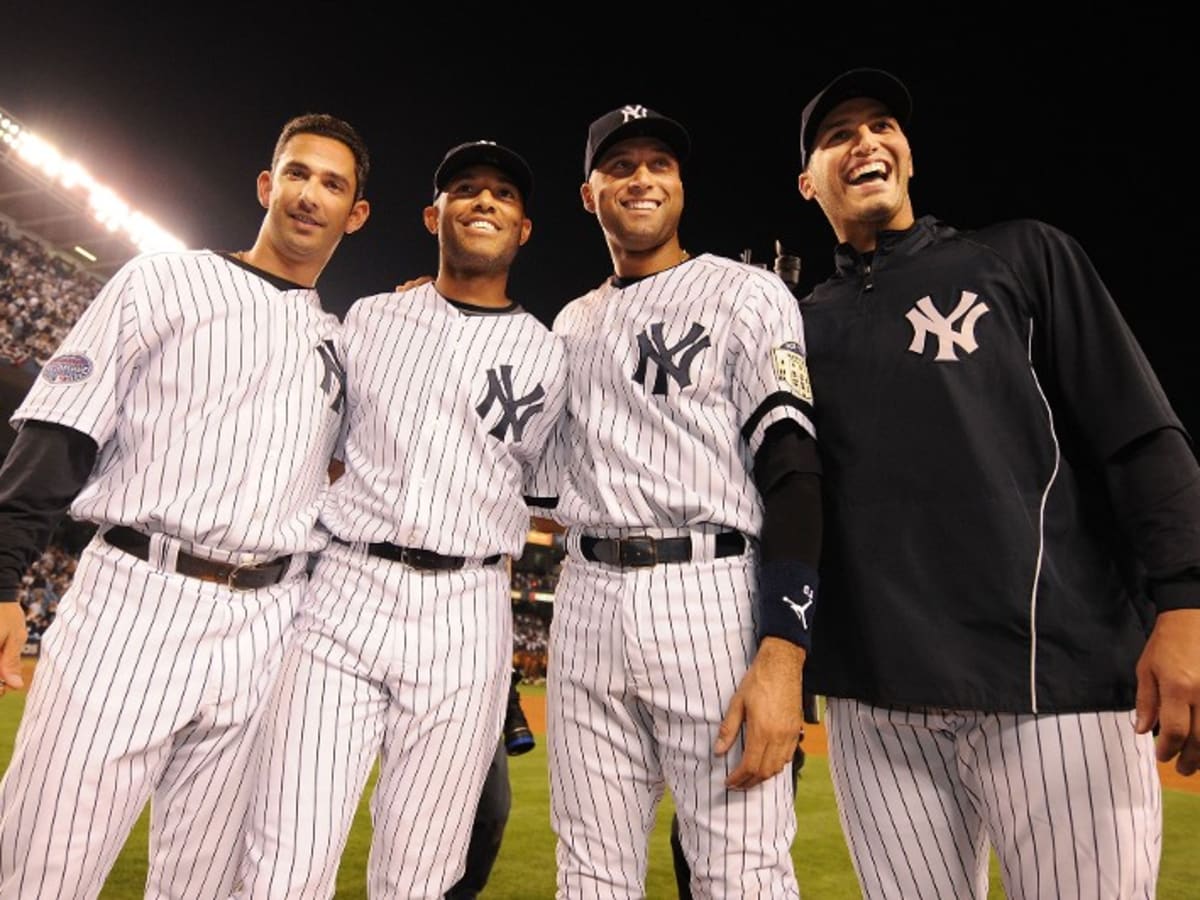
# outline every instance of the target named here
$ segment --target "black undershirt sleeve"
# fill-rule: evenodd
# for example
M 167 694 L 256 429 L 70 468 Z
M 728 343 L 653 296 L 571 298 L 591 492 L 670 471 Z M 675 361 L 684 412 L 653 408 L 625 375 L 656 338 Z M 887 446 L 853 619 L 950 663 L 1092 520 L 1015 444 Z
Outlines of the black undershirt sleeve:
M 815 441 L 796 421 L 788 419 L 772 424 L 766 431 L 763 441 L 755 457 L 753 475 L 764 505 L 764 519 L 761 537 L 761 563 L 766 564 L 789 560 L 802 562 L 815 570 L 819 560 L 822 536 L 820 464 Z
M 1186 435 L 1176 428 L 1164 426 L 1122 447 L 1106 463 L 1106 478 L 1115 514 L 1145 571 L 1151 597 L 1158 611 L 1183 608 L 1200 608 L 1200 468 Z
M 23 577 L 31 564 L 44 552 L 51 534 L 89 478 L 98 453 L 98 447 L 90 436 L 65 426 L 29 419 L 21 428 L 0 470 L 0 602 L 14 602 Z

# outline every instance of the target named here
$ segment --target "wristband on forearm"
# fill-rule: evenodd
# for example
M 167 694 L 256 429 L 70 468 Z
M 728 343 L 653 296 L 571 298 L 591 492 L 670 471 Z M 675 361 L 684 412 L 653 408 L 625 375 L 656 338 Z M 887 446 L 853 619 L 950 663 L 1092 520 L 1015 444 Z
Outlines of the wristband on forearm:
M 768 636 L 778 637 L 808 649 L 810 645 L 810 635 L 818 588 L 818 573 L 814 568 L 798 560 L 768 562 L 762 565 L 759 580 L 760 591 L 757 635 L 759 641 Z

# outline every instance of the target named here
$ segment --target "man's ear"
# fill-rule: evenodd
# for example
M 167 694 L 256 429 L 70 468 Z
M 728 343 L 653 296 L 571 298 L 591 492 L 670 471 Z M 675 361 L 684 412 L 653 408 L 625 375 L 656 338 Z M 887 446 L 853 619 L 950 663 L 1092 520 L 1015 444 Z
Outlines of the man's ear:
M 258 175 L 256 185 L 256 191 L 260 205 L 265 209 L 269 207 L 269 202 L 272 185 L 272 175 L 270 171 L 264 170 Z
M 584 182 L 581 186 L 580 191 L 582 202 L 585 209 L 588 213 L 594 214 L 596 210 L 594 195 L 589 182 Z
M 360 199 L 353 205 L 344 230 L 344 234 L 352 234 L 361 228 L 368 219 L 370 211 L 369 203 L 364 199 Z
M 815 193 L 813 186 L 811 177 L 806 169 L 800 173 L 798 177 L 798 189 L 803 199 L 810 201 L 814 199 Z
M 439 208 L 435 205 L 431 205 L 424 208 L 423 213 L 423 221 L 428 232 L 432 235 L 438 234 L 438 228 L 440 216 Z
M 523 219 L 521 227 L 521 234 L 519 244 L 523 246 L 528 240 L 532 232 L 532 221 L 527 217 Z

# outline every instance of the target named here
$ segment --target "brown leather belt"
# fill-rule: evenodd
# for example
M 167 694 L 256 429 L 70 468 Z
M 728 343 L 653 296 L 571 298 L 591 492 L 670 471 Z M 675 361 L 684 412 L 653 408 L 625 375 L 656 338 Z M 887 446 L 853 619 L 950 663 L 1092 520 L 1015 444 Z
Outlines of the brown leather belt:
M 234 589 L 249 590 L 272 586 L 282 581 L 289 569 L 292 557 L 288 555 L 261 564 L 247 565 L 225 563 L 199 557 L 181 550 L 177 554 L 175 569 L 177 573 L 208 582 L 222 584 Z M 150 536 L 125 526 L 114 526 L 103 532 L 103 538 L 110 544 L 144 561 L 149 561 Z
M 600 538 L 584 535 L 580 539 L 580 553 L 588 560 L 626 568 L 648 567 L 660 563 L 687 562 L 692 559 L 692 540 L 690 536 L 667 538 L 658 538 L 642 535 L 619 538 Z M 717 533 L 715 540 L 715 557 L 719 558 L 743 554 L 746 548 L 746 538 L 738 531 Z
M 366 551 L 370 555 L 401 563 L 415 569 L 441 571 L 463 569 L 467 561 L 466 557 L 445 555 L 421 548 L 406 547 L 384 542 L 366 544 Z M 483 566 L 494 565 L 502 559 L 502 554 L 496 554 L 481 559 L 479 563 Z M 334 536 L 333 540 L 340 544 L 352 546 L 350 542 Z

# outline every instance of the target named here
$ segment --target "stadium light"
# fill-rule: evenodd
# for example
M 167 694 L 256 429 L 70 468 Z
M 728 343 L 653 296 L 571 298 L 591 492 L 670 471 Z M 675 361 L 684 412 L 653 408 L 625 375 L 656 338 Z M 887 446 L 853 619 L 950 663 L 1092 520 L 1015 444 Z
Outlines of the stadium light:
M 174 251 L 186 249 L 185 243 L 142 213 L 132 208 L 110 188 L 91 176 L 80 163 L 63 155 L 55 146 L 24 128 L 8 114 L 0 114 L 0 138 L 24 164 L 72 194 L 80 194 L 94 218 L 111 232 L 120 232 L 142 252 L 167 250 Z

